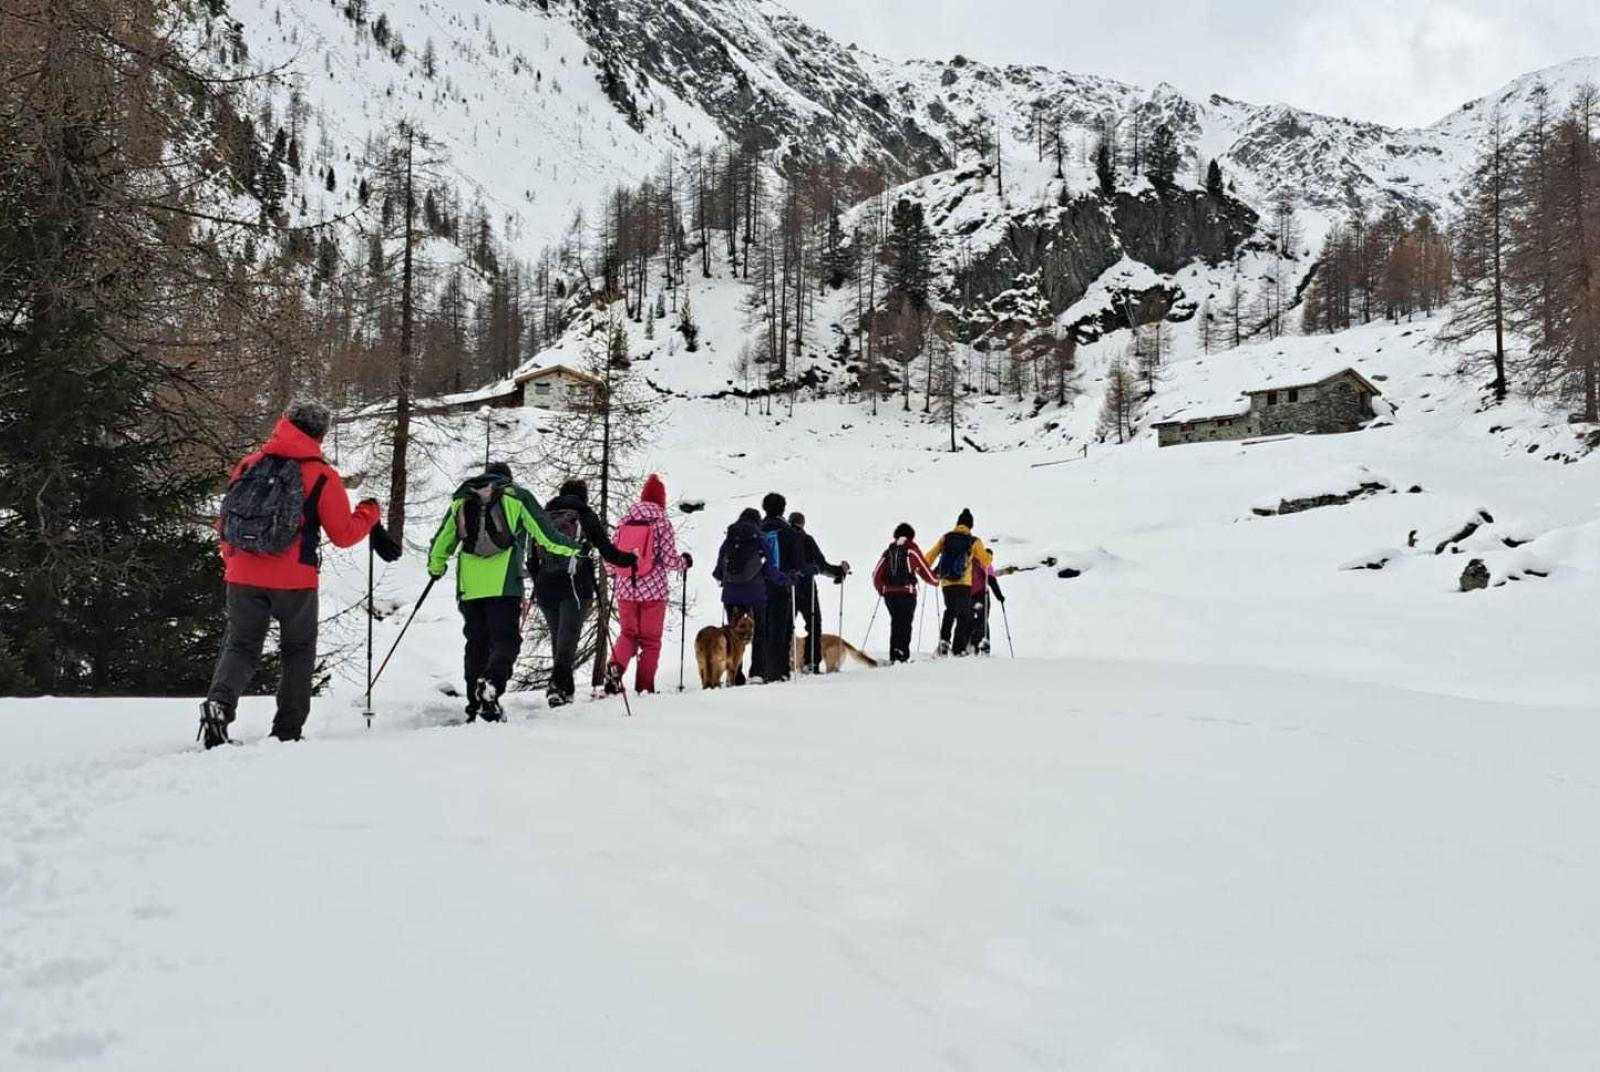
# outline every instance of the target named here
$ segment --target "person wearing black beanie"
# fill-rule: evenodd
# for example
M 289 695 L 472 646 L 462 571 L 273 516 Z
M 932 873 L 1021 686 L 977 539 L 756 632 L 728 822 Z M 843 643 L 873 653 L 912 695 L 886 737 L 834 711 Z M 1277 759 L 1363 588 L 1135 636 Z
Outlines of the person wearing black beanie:
M 992 556 L 981 540 L 972 533 L 974 517 L 970 509 L 964 508 L 959 514 L 956 527 L 937 541 L 928 551 L 927 556 L 940 583 L 946 611 L 941 622 L 938 655 L 965 655 L 972 638 L 974 621 L 973 590 L 975 567 L 992 567 Z
M 768 548 L 768 558 L 773 571 L 767 581 L 767 598 L 764 610 L 757 613 L 752 648 L 750 677 L 768 683 L 788 680 L 792 672 L 792 646 L 795 610 L 794 585 L 805 573 L 805 547 L 799 534 L 783 516 L 787 507 L 786 496 L 770 491 L 762 500 L 763 518 L 760 528 Z

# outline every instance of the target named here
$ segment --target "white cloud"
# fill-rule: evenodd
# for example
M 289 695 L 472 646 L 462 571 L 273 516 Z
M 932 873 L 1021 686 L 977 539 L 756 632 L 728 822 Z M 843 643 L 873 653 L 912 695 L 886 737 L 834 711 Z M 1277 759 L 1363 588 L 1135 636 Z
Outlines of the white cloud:
M 1217 92 L 1262 102 L 1280 101 L 1320 111 L 1397 124 L 1424 124 L 1528 71 L 1600 49 L 1600 5 L 1588 0 L 1549 0 L 1518 4 L 1486 0 L 1345 0 L 1329 5 L 1260 0 L 1125 0 L 1064 3 L 1054 0 L 786 0 L 792 9 L 844 40 L 889 56 L 944 58 L 959 52 L 992 62 L 1035 63 L 1151 84 L 1164 79 L 1194 94 Z

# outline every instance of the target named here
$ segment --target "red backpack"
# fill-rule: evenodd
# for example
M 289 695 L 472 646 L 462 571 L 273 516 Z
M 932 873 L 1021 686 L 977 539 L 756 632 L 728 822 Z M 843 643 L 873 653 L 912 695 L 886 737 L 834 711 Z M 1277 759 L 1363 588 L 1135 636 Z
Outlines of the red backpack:
M 637 519 L 622 522 L 614 533 L 613 542 L 619 551 L 633 553 L 637 559 L 636 567 L 619 567 L 606 564 L 613 574 L 627 574 L 641 578 L 655 570 L 654 549 L 654 522 L 649 520 Z

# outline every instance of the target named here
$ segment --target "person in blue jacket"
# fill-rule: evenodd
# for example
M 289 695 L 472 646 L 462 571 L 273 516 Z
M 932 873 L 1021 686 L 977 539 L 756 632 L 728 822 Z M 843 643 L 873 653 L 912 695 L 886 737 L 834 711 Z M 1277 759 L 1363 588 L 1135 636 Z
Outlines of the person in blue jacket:
M 741 614 L 749 615 L 753 621 L 759 621 L 767 605 L 769 584 L 781 583 L 782 576 L 770 558 L 767 542 L 760 528 L 761 516 L 754 508 L 746 508 L 728 529 L 718 554 L 712 577 L 720 583 L 726 623 L 733 624 Z M 759 649 L 752 647 L 752 675 L 760 672 Z M 743 685 L 746 681 L 743 667 L 735 668 L 734 685 Z

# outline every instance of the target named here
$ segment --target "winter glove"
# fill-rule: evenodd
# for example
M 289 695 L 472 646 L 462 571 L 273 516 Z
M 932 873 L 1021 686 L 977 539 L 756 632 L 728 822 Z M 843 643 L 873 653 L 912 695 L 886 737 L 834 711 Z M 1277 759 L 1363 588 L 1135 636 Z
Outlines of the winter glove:
M 447 564 L 441 565 L 436 569 L 430 564 L 428 571 L 429 577 L 433 580 L 441 579 L 445 574 L 447 570 Z
M 638 555 L 632 552 L 622 552 L 622 557 L 621 568 L 636 569 L 638 565 Z
M 370 546 L 376 555 L 386 563 L 393 563 L 403 555 L 403 546 L 395 540 L 382 523 L 376 523 L 370 532 L 369 537 Z
M 1006 602 L 1006 597 L 997 589 L 993 590 L 995 599 L 1002 604 Z
M 693 568 L 693 558 L 691 554 L 687 552 L 683 552 L 681 555 L 684 563 L 684 567 L 686 571 Z

